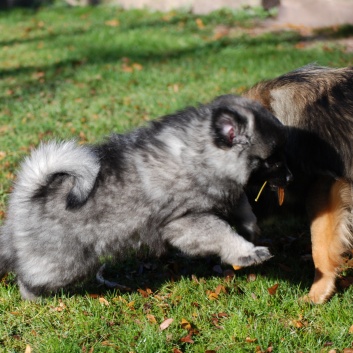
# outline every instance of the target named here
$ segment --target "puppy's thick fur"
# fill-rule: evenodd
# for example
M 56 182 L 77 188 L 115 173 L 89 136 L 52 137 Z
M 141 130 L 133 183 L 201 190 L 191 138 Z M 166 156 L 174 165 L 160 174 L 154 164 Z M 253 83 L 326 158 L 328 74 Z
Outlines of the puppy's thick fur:
M 94 146 L 79 146 L 72 142 L 42 144 L 23 162 L 9 202 L 7 217 L 0 236 L 0 272 L 11 270 L 16 273 L 23 298 L 32 299 L 46 292 L 55 290 L 84 277 L 97 268 L 101 256 L 116 256 L 127 248 L 146 244 L 157 253 L 161 253 L 166 242 L 191 255 L 217 254 L 227 264 L 247 266 L 267 260 L 271 256 L 267 248 L 255 246 L 236 233 L 226 220 L 234 219 L 249 237 L 257 230 L 256 221 L 243 190 L 252 172 L 275 185 L 283 186 L 289 173 L 283 159 L 285 138 L 284 126 L 270 113 L 259 104 L 244 98 L 229 95 L 217 98 L 210 104 L 188 109 L 153 122 L 126 135 L 113 135 L 105 143 Z
M 307 197 L 308 212 L 311 223 L 312 251 L 315 267 L 315 279 L 309 293 L 309 299 L 315 303 L 321 303 L 327 300 L 334 292 L 336 275 L 337 270 L 342 262 L 342 255 L 350 247 L 352 239 L 352 204 L 353 160 L 352 156 L 353 148 L 353 67 L 337 69 L 309 65 L 272 80 L 259 83 L 249 90 L 245 96 L 259 101 L 285 124 L 289 126 L 287 153 L 289 166 L 302 191 Z

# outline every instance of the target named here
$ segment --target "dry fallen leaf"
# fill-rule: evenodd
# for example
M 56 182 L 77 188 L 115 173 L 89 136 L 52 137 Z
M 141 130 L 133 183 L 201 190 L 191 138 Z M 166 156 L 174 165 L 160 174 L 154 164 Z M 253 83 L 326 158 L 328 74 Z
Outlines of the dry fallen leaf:
M 211 300 L 217 300 L 218 298 L 218 294 L 214 293 L 215 292 L 211 292 L 208 294 L 208 298 Z
M 157 322 L 155 316 L 151 314 L 147 314 L 146 316 L 149 322 L 153 324 L 156 324 Z
M 99 301 L 100 303 L 106 305 L 104 306 L 109 306 L 110 304 L 109 303 L 105 298 L 101 297 L 100 296 Z
M 118 27 L 120 24 L 119 20 L 115 19 L 110 20 L 106 21 L 105 20 L 105 25 L 112 27 Z
M 353 333 L 353 324 L 349 329 L 349 333 Z
M 186 343 L 195 343 L 193 339 L 191 338 L 191 334 L 188 335 L 184 337 L 180 338 L 180 341 Z
M 119 349 L 117 348 L 120 348 L 115 345 L 115 344 L 108 341 L 105 341 L 101 342 L 102 347 L 103 346 L 107 346 L 111 347 Z
M 268 288 L 268 291 L 270 295 L 275 295 L 277 291 L 279 285 L 278 283 L 272 286 L 273 287 Z
M 255 338 L 251 339 L 253 338 L 247 337 L 246 336 L 245 342 L 249 343 L 253 343 L 257 341 L 257 339 Z
M 194 342 L 192 339 L 191 334 L 188 334 L 188 335 L 180 339 L 180 341 L 185 343 L 189 343 L 193 344 Z
M 165 320 L 160 324 L 159 328 L 160 326 L 160 330 L 162 330 L 162 331 L 166 329 L 171 325 L 174 320 L 173 318 L 169 318 Z
M 183 318 L 181 322 L 181 326 L 182 328 L 187 330 L 189 331 L 192 327 L 192 325 L 187 320 Z
M 134 306 L 135 302 L 136 301 L 132 301 L 127 304 L 127 305 L 131 310 L 135 310 Z
M 26 346 L 25 353 L 31 353 L 32 351 L 31 346 L 27 344 Z
M 195 21 L 197 25 L 197 26 L 199 29 L 203 29 L 205 27 L 202 20 L 199 18 L 198 17 Z
M 226 293 L 227 293 L 225 288 L 224 286 L 220 284 L 220 285 L 217 286 L 215 290 L 215 294 L 219 295 L 221 292 Z
M 147 298 L 149 295 L 147 291 L 141 289 L 137 289 L 137 291 L 143 296 L 141 297 Z
M 51 307 L 51 309 L 52 311 L 61 312 L 65 309 L 66 309 L 66 305 L 62 302 L 61 303 L 60 301 L 59 306 L 55 307 Z

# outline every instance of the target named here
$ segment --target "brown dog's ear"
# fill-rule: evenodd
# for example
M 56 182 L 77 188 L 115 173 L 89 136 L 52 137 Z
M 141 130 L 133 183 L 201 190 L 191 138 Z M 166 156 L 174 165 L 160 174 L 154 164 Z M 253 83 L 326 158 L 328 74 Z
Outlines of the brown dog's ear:
M 223 148 L 227 147 L 230 148 L 235 145 L 245 145 L 249 144 L 249 137 L 246 133 L 248 129 L 248 119 L 244 116 L 235 111 L 223 108 L 218 108 L 213 111 L 212 122 L 212 127 L 214 134 L 215 142 L 218 147 Z

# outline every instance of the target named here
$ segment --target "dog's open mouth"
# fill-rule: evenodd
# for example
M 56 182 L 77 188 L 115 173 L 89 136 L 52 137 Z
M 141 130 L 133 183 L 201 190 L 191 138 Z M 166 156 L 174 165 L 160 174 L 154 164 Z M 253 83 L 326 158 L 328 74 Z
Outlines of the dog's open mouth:
M 278 202 L 281 207 L 284 201 L 285 192 L 283 187 L 270 185 L 271 187 L 277 189 Z M 255 202 L 257 202 L 259 198 L 267 183 L 267 181 L 266 180 L 260 189 L 259 192 L 256 197 L 255 200 Z

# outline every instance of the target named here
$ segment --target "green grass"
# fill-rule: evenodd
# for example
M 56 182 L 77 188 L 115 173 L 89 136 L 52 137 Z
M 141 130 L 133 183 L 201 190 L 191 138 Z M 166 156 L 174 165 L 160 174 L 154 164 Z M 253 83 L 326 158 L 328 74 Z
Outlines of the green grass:
M 254 23 L 266 15 L 261 11 L 249 10 L 236 13 L 222 11 L 201 17 L 175 12 L 164 14 L 141 11 L 124 11 L 111 7 L 67 9 L 61 5 L 32 12 L 20 10 L 0 13 L 0 188 L 0 216 L 4 217 L 8 195 L 17 168 L 24 155 L 42 139 L 61 138 L 76 138 L 82 142 L 94 142 L 113 131 L 123 132 L 149 120 L 189 105 L 207 101 L 218 95 L 226 93 L 240 93 L 257 81 L 275 76 L 311 62 L 334 66 L 346 66 L 352 63 L 352 56 L 333 42 L 326 44 L 300 45 L 303 40 L 297 32 L 250 34 Z M 263 266 L 232 272 L 228 266 L 220 266 L 217 259 L 189 259 L 172 252 L 162 259 L 136 255 L 109 266 L 106 276 L 131 287 L 131 291 L 122 293 L 99 286 L 93 279 L 38 303 L 22 302 L 13 275 L 4 278 L 0 287 L 0 352 L 24 352 L 28 344 L 34 352 L 198 352 L 271 352 L 308 352 L 327 352 L 333 348 L 338 352 L 352 345 L 353 337 L 349 330 L 352 324 L 352 288 L 342 291 L 324 306 L 312 306 L 297 300 L 307 292 L 313 277 L 313 264 L 304 261 L 303 254 L 311 253 L 306 222 L 300 219 L 263 224 L 264 238 L 268 239 L 275 257 Z M 161 332 L 159 325 L 167 318 L 174 318 L 173 324 Z M 339 31 L 339 37 L 352 35 L 351 27 Z M 189 334 L 182 319 L 191 323 L 190 339 L 183 339 Z M 267 289 L 277 284 L 279 289 L 272 296 Z M 231 30 L 221 35 L 220 26 L 230 26 Z M 326 36 L 336 38 L 337 32 L 327 31 Z

